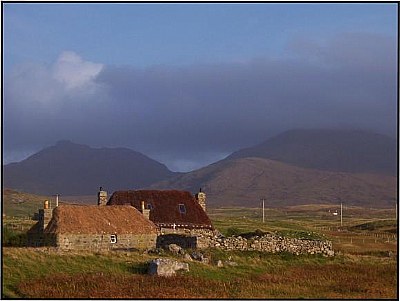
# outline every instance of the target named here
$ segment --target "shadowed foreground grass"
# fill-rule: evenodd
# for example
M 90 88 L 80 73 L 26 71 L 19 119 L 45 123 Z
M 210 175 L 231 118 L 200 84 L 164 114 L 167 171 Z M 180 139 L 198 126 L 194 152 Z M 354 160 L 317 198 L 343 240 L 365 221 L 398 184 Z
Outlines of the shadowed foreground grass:
M 186 275 L 180 275 L 172 278 L 156 277 L 145 275 L 125 275 L 97 273 L 72 275 L 64 274 L 57 274 L 23 282 L 18 285 L 18 290 L 22 297 L 30 298 L 160 298 L 286 298 L 395 298 L 396 277 L 396 269 L 394 265 L 382 265 L 377 267 L 357 264 L 329 264 L 324 266 L 316 265 L 295 266 L 279 270 L 273 273 L 264 273 L 257 275 L 250 275 L 246 278 L 239 278 L 224 280 L 214 280 Z

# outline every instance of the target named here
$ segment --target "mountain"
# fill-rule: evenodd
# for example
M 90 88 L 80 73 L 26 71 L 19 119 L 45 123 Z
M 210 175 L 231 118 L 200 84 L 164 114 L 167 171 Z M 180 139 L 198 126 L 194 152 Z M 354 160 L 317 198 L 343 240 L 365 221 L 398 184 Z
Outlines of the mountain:
M 18 163 L 13 163 L 3 166 L 3 187 L 21 190 L 32 193 L 49 195 L 57 193 L 67 195 L 73 195 L 96 194 L 101 185 L 110 192 L 115 190 L 140 188 L 176 175 L 164 165 L 138 152 L 125 148 L 92 148 L 86 145 L 76 144 L 69 141 L 60 141 L 56 145 L 46 148 L 41 151 Z
M 181 189 L 196 192 L 201 187 L 207 195 L 207 203 L 213 206 L 230 205 L 255 207 L 259 205 L 261 197 L 265 197 L 267 206 L 276 206 L 318 203 L 338 203 L 340 199 L 347 204 L 377 207 L 394 206 L 396 198 L 397 180 L 394 176 L 374 174 L 362 174 L 326 171 L 298 167 L 272 160 L 260 158 L 238 158 L 240 159 L 223 160 L 201 169 L 166 180 L 152 185 L 151 188 L 158 189 Z
M 397 144 L 395 140 L 387 136 L 370 132 L 355 130 L 290 130 L 272 138 L 256 146 L 240 150 L 227 157 L 226 160 L 250 157 L 256 157 L 269 159 L 278 161 L 301 167 L 324 170 L 363 173 L 380 173 L 390 175 L 396 175 L 397 171 Z

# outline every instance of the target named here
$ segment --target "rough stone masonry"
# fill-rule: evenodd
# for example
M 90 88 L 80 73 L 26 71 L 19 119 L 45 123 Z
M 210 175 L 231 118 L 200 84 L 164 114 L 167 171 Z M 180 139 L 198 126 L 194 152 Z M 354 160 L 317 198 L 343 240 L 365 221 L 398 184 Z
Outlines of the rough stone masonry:
M 293 238 L 284 237 L 271 233 L 265 233 L 261 235 L 256 235 L 247 239 L 241 236 L 236 236 L 224 237 L 220 235 L 216 235 L 208 232 L 198 233 L 194 236 L 176 235 L 172 235 L 168 236 L 168 239 L 158 240 L 158 246 L 167 245 L 173 243 L 185 248 L 189 247 L 202 249 L 209 248 L 218 248 L 224 250 L 231 251 L 235 250 L 242 251 L 259 251 L 273 253 L 286 252 L 298 255 L 303 254 L 321 254 L 325 256 L 334 256 L 335 254 L 332 248 L 332 242 L 325 240 L 317 240 Z
M 325 256 L 334 256 L 334 252 L 332 248 L 332 242 L 325 240 L 315 240 L 292 238 L 284 237 L 270 233 L 254 236 L 248 239 L 238 236 L 225 237 L 212 235 L 202 234 L 197 234 L 198 245 L 205 247 L 212 247 L 230 251 L 231 250 L 238 250 L 242 251 L 253 250 L 273 253 L 286 252 L 298 255 L 303 254 L 321 254 Z

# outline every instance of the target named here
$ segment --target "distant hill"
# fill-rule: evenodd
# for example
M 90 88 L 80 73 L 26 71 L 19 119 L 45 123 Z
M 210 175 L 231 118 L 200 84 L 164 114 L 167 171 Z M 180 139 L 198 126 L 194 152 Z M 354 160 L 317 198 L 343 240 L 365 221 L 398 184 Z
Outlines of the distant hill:
M 56 145 L 46 148 L 41 151 L 18 163 L 13 163 L 3 166 L 3 187 L 16 189 L 32 193 L 49 195 L 57 193 L 68 195 L 89 195 L 96 194 L 101 185 L 110 192 L 116 190 L 140 188 L 176 175 L 164 165 L 138 152 L 125 148 L 92 148 L 86 145 L 76 144 L 69 141 L 60 141 Z
M 44 202 L 46 200 L 50 201 L 50 206 L 52 209 L 55 205 L 55 196 L 51 195 L 39 195 L 28 193 L 6 188 L 2 189 L 2 201 L 3 207 L 2 213 L 8 216 L 25 217 L 30 216 L 32 217 L 39 209 L 43 208 Z M 93 194 L 94 195 L 82 196 L 69 196 L 61 195 L 59 198 L 59 204 L 84 204 L 93 205 L 97 204 L 97 196 Z
M 247 206 L 252 207 L 259 206 L 260 197 L 265 197 L 267 206 L 277 206 L 322 203 L 338 203 L 340 198 L 346 204 L 377 207 L 393 206 L 397 193 L 396 178 L 392 176 L 373 174 L 361 174 L 325 171 L 298 167 L 267 159 L 257 158 L 241 158 L 237 159 L 224 160 L 195 171 L 152 185 L 152 189 L 181 189 L 196 192 L 200 187 L 207 193 L 207 203 L 212 206 L 231 205 Z
M 22 217 L 33 216 L 37 212 L 39 208 L 43 208 L 43 203 L 45 199 L 52 201 L 53 198 L 49 198 L 48 196 L 41 196 L 30 194 L 9 189 L 3 189 L 2 194 L 2 201 L 3 209 L 2 213 L 8 216 L 24 216 Z
M 256 157 L 269 159 L 278 161 L 301 167 L 324 170 L 349 172 L 356 173 L 380 173 L 390 175 L 396 175 L 397 171 L 397 144 L 395 140 L 387 136 L 370 132 L 354 130 L 299 130 L 287 131 L 264 142 L 256 146 L 240 150 L 227 157 L 226 160 L 250 157 Z

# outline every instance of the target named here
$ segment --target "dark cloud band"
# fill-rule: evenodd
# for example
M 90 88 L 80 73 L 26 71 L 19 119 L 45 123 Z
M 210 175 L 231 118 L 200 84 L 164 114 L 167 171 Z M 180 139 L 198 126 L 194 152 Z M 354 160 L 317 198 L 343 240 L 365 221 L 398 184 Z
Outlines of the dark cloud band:
M 50 145 L 61 139 L 67 139 L 96 146 L 125 146 L 141 151 L 178 169 L 199 167 L 242 147 L 257 143 L 274 134 L 292 128 L 362 128 L 395 136 L 396 126 L 396 44 L 393 38 L 378 35 L 354 33 L 340 35 L 329 43 L 321 44 L 299 39 L 290 44 L 286 55 L 279 60 L 261 59 L 238 63 L 173 67 L 160 66 L 146 69 L 137 69 L 130 67 L 105 66 L 87 86 L 82 86 L 79 91 L 67 92 L 52 82 L 51 70 L 41 70 L 40 76 L 34 67 L 30 72 L 8 77 L 5 82 L 4 118 L 5 151 L 10 152 Z M 29 77 L 36 77 L 32 85 Z M 21 83 L 25 91 L 21 93 Z

